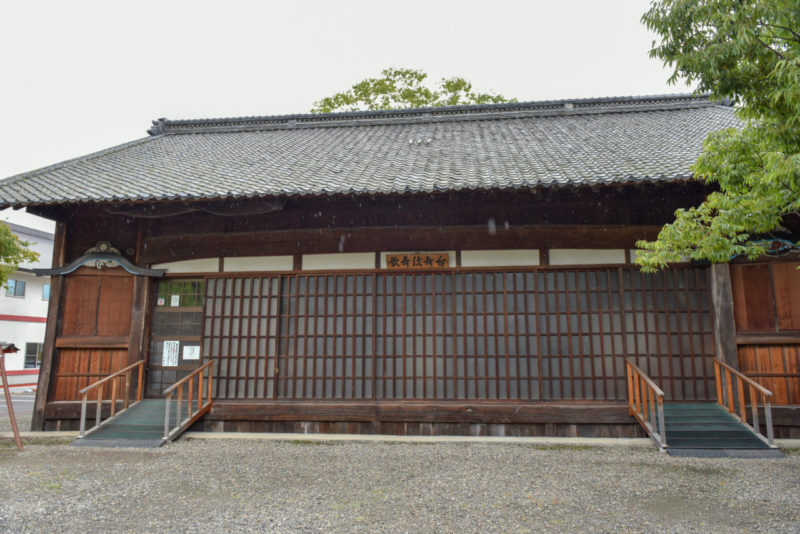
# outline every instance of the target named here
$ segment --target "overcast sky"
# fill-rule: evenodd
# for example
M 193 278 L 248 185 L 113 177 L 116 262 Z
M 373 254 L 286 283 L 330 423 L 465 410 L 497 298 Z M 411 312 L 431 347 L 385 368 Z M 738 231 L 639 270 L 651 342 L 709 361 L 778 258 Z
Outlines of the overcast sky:
M 178 119 L 308 112 L 314 102 L 391 66 L 423 69 L 433 78 L 464 76 L 480 91 L 492 90 L 521 101 L 688 92 L 685 86 L 667 86 L 668 70 L 647 55 L 653 38 L 639 21 L 649 2 L 644 0 L 396 1 L 188 1 L 126 2 L 69 0 L 55 2 L 3 1 L 0 8 L 0 73 L 0 109 L 2 113 L 0 172 L 2 178 L 145 136 L 151 120 L 160 117 Z

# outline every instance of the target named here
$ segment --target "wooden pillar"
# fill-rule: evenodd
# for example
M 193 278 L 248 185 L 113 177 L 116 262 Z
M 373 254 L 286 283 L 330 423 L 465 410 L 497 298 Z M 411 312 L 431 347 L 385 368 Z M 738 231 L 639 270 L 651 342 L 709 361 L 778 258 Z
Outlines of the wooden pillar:
M 64 276 L 53 276 L 51 280 L 51 287 L 46 326 L 46 330 L 36 396 L 34 405 L 31 430 L 44 430 L 44 413 L 51 384 L 51 374 L 53 367 L 55 355 L 55 340 L 61 325 L 61 313 L 64 285 Z M 53 268 L 60 267 L 66 263 L 66 223 L 60 221 L 56 223 L 52 264 Z
M 133 289 L 132 308 L 128 349 L 127 366 L 143 358 L 145 354 L 146 344 L 145 336 L 147 329 L 147 322 L 151 292 L 151 283 L 149 278 L 145 276 L 134 276 Z
M 710 268 L 711 292 L 715 339 L 715 350 L 717 358 L 738 370 L 738 355 L 736 341 L 736 332 L 734 319 L 733 298 L 729 264 L 713 264 Z

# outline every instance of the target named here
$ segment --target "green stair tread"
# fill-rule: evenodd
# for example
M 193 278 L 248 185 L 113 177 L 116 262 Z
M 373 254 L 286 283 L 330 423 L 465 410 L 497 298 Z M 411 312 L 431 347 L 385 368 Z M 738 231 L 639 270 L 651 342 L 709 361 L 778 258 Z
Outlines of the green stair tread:
M 135 446 L 150 447 L 157 446 L 163 443 L 164 424 L 166 400 L 162 399 L 144 399 L 111 419 L 107 420 L 101 427 L 82 438 L 77 439 L 73 444 L 79 446 L 94 446 L 127 447 Z M 170 401 L 169 419 L 170 429 L 174 429 L 180 421 L 186 420 L 190 402 L 183 400 L 179 406 L 176 400 Z M 191 401 L 192 413 L 198 408 L 197 400 Z
M 135 434 L 138 432 L 157 432 L 164 433 L 164 427 L 157 425 L 104 425 L 103 427 L 96 430 L 89 435 L 100 434 L 107 432 L 126 432 L 130 434 Z
M 720 450 L 741 450 L 770 449 L 754 432 L 735 417 L 724 407 L 715 403 L 669 403 L 664 405 L 664 420 L 667 446 L 671 449 Z
M 109 432 L 98 434 L 93 433 L 81 439 L 88 440 L 126 439 L 130 441 L 143 440 L 159 439 L 163 437 L 163 432 L 144 432 L 136 434 L 121 432 Z
M 668 403 L 663 405 L 665 411 L 724 411 L 725 409 L 718 404 L 704 403 L 697 404 L 679 403 Z
M 725 449 L 766 449 L 770 448 L 767 444 L 756 438 L 746 439 L 680 439 L 682 438 L 670 439 L 668 435 L 667 443 L 670 448 L 687 448 L 698 449 L 702 448 Z
M 726 423 L 721 423 L 714 421 L 702 424 L 692 423 L 667 423 L 666 426 L 667 430 L 683 431 L 686 430 L 703 430 L 711 432 L 711 431 L 724 430 L 738 430 L 741 428 L 741 424 Z

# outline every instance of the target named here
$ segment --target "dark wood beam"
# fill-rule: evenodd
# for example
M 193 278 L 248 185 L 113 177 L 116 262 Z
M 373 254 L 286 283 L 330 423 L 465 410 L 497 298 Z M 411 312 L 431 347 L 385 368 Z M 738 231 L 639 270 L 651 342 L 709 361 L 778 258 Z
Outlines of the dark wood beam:
M 44 413 L 51 385 L 51 378 L 54 360 L 56 353 L 55 342 L 60 329 L 63 294 L 63 276 L 56 276 L 51 278 L 51 287 L 41 365 L 40 365 L 38 385 L 34 405 L 31 430 L 44 430 Z M 66 261 L 66 237 L 67 231 L 66 222 L 56 222 L 52 263 L 53 268 L 62 266 Z
M 186 235 L 150 236 L 146 238 L 141 258 L 144 263 L 150 264 L 204 257 L 278 255 L 310 253 L 367 252 L 386 250 L 402 250 L 425 251 L 471 249 L 478 250 L 528 248 L 539 249 L 562 248 L 631 248 L 638 239 L 655 239 L 661 226 L 597 226 L 557 225 L 549 226 L 497 228 L 493 233 L 482 227 L 426 227 L 404 228 L 393 227 L 308 229 Z
M 235 401 L 215 400 L 209 420 L 311 421 L 372 421 L 417 422 L 518 423 L 623 424 L 636 422 L 629 414 L 624 403 L 593 402 L 557 403 L 539 403 L 468 401 L 448 402 L 394 401 L 354 401 L 350 402 L 334 401 Z

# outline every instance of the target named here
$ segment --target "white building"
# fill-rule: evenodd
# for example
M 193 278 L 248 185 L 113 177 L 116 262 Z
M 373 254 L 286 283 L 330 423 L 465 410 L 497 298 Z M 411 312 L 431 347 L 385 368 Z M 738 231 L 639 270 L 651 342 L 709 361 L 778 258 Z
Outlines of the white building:
M 40 254 L 38 262 L 21 264 L 18 270 L 9 275 L 6 287 L 0 288 L 0 341 L 14 344 L 20 351 L 5 356 L 6 369 L 11 373 L 9 383 L 27 383 L 36 381 L 36 376 L 27 377 L 17 376 L 16 372 L 28 369 L 38 369 L 41 358 L 41 351 L 44 340 L 50 288 L 50 279 L 45 277 L 36 277 L 32 272 L 32 268 L 49 268 L 52 262 L 54 231 L 54 222 L 27 213 L 23 210 L 6 209 L 0 212 L 0 219 L 8 225 L 12 232 L 30 244 L 30 248 Z

